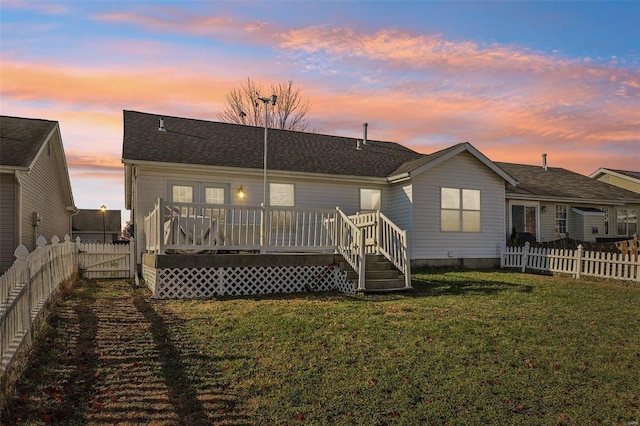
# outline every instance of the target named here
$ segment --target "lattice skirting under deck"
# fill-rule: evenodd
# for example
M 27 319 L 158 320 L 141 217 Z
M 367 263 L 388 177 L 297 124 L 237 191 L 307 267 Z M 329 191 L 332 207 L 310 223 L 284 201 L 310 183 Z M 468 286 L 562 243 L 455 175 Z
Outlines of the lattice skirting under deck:
M 179 268 L 153 268 L 143 264 L 143 277 L 156 299 L 184 299 L 205 298 L 228 295 L 255 295 L 275 293 L 289 293 L 311 291 L 323 291 L 336 290 L 347 293 L 354 293 L 354 285 L 346 279 L 346 274 L 337 267 L 317 266 L 246 267 Z

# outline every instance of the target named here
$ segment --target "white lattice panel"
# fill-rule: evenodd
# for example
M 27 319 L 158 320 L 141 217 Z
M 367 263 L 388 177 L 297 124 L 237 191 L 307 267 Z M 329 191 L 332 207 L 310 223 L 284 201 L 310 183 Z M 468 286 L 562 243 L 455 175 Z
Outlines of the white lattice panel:
M 257 295 L 262 294 L 336 290 L 353 293 L 353 285 L 347 281 L 346 276 L 337 267 L 319 266 L 299 266 L 297 267 L 244 267 L 212 268 L 170 268 L 158 269 L 155 296 L 160 299 L 182 299 L 205 298 L 226 295 Z

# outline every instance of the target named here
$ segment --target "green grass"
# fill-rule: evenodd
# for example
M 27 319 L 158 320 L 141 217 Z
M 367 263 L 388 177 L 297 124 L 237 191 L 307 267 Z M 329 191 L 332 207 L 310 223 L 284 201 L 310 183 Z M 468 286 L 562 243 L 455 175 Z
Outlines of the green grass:
M 633 425 L 640 423 L 640 287 L 497 271 L 479 272 L 414 273 L 414 292 L 391 295 L 298 294 L 196 301 L 152 301 L 145 292 L 122 281 L 82 281 L 54 315 L 49 329 L 36 346 L 29 369 L 5 403 L 0 422 L 23 424 L 58 422 L 66 424 L 358 424 L 431 424 L 570 425 L 603 424 Z

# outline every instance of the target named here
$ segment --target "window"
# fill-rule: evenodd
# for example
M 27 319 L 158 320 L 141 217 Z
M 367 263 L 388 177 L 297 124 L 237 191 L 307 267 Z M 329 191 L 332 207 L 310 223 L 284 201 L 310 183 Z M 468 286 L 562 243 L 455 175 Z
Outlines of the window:
M 380 210 L 381 200 L 381 191 L 377 189 L 372 189 L 360 188 L 360 210 Z
M 193 186 L 183 185 L 177 185 L 173 184 L 175 185 L 171 185 L 171 201 L 176 202 L 183 203 L 192 203 L 194 190 Z M 180 207 L 180 215 L 186 215 L 193 214 L 193 210 L 186 207 Z
M 204 202 L 208 204 L 225 204 L 225 193 L 224 188 L 216 187 L 205 187 L 205 198 Z
M 445 232 L 481 232 L 481 227 L 480 196 L 480 191 L 471 189 L 445 188 L 441 188 L 441 230 Z
M 556 234 L 566 234 L 567 230 L 567 205 L 555 205 L 555 230 Z
M 619 236 L 626 236 L 630 237 L 638 232 L 637 225 L 637 209 L 617 209 L 617 232 Z
M 287 206 L 292 207 L 295 205 L 294 200 L 294 184 L 270 183 L 269 194 L 269 201 L 271 206 Z

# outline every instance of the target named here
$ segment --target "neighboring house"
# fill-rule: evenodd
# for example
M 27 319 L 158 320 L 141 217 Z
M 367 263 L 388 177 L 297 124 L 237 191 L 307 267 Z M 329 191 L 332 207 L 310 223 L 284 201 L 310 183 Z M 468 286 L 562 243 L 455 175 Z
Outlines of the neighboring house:
M 640 171 L 629 171 L 612 169 L 600 168 L 596 172 L 592 173 L 589 177 L 635 192 L 640 194 Z
M 541 242 L 556 240 L 567 237 L 583 241 L 619 240 L 632 237 L 637 231 L 637 213 L 640 208 L 640 195 L 631 191 L 575 173 L 565 169 L 545 166 L 537 166 L 506 163 L 495 163 L 518 181 L 518 186 L 508 185 L 506 189 L 506 201 L 507 235 L 511 236 L 514 232 L 521 239 L 529 239 Z
M 79 236 L 82 242 L 91 243 L 109 243 L 119 240 L 121 232 L 121 210 L 108 210 L 103 211 L 99 209 L 81 209 L 78 213 L 72 217 L 72 237 L 74 240 Z
M 516 181 L 467 142 L 428 156 L 416 152 L 396 143 L 377 141 L 363 141 L 359 150 L 355 138 L 268 129 L 268 204 L 306 208 L 334 209 L 339 206 L 346 214 L 379 209 L 401 228 L 409 232 L 411 260 L 414 266 L 429 264 L 495 265 L 498 261 L 500 247 L 505 242 L 505 182 L 515 186 Z M 143 222 L 160 196 L 169 201 L 258 205 L 263 201 L 263 128 L 174 117 L 163 117 L 163 127 L 158 115 L 124 110 L 123 162 L 125 167 L 125 207 L 130 210 L 135 229 L 139 263 L 144 245 Z M 246 196 L 239 197 L 240 187 Z
M 13 254 L 18 244 L 24 244 L 29 251 L 34 250 L 36 238 L 42 234 L 49 242 L 55 234 L 62 240 L 66 234 L 71 235 L 71 216 L 77 212 L 74 203 L 59 125 L 57 121 L 0 116 L 0 266 L 10 266 L 15 259 Z

